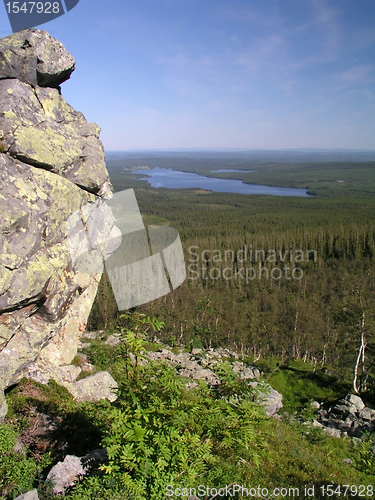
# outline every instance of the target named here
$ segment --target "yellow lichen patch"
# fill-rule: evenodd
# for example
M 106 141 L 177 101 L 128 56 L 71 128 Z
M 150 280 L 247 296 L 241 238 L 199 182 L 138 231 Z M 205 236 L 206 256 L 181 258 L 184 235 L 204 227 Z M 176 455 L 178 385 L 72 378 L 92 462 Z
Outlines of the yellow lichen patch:
M 0 339 L 3 339 L 8 340 L 9 336 L 8 331 L 9 333 L 9 328 L 6 324 L 0 323 Z
M 15 212 L 14 210 L 10 209 L 8 210 L 6 206 L 4 209 L 2 209 L 1 215 L 2 219 L 6 225 L 11 225 L 27 214 L 26 210 L 22 210 Z
M 14 89 L 10 88 L 8 90 L 7 88 L 7 92 L 10 94 L 13 94 L 13 90 Z
M 39 199 L 46 200 L 48 197 L 48 195 L 37 186 L 36 189 L 36 193 Z
M 14 184 L 18 190 L 18 196 L 27 197 L 27 199 L 31 201 L 35 201 L 36 197 L 35 192 L 29 189 L 22 177 L 15 179 Z
M 50 118 L 56 119 L 55 110 L 55 108 L 58 108 L 60 99 L 59 100 L 59 95 L 56 91 L 56 94 L 52 93 L 50 93 L 50 98 L 46 98 L 42 100 L 41 101 L 46 117 L 47 116 L 52 117 Z
M 6 118 L 12 118 L 16 117 L 16 116 L 12 110 L 8 110 L 10 111 L 5 111 L 3 112 L 3 116 Z
M 59 245 L 55 245 L 54 250 L 49 256 L 49 262 L 56 270 L 61 268 L 67 264 L 70 259 L 70 255 L 66 248 L 60 244 Z
M 33 259 L 29 261 L 26 269 L 24 269 L 24 277 L 23 281 L 26 285 L 19 292 L 19 298 L 14 297 L 14 299 L 18 300 L 23 297 L 23 298 L 32 296 L 41 291 L 44 285 L 52 275 L 57 278 L 62 275 L 64 267 L 67 265 L 68 259 L 66 254 L 59 254 L 59 245 L 55 246 L 47 254 L 42 250 L 33 256 Z
M 11 60 L 13 53 L 12 51 L 8 49 L 8 50 L 3 51 L 3 56 L 5 61 L 9 63 Z
M 2 268 L 0 276 L 0 294 L 3 294 L 9 287 L 11 283 L 12 277 L 12 272 L 6 269 Z
M 15 137 L 19 148 L 26 152 L 29 157 L 35 161 L 53 166 L 58 171 L 62 169 L 66 163 L 70 162 L 80 153 L 79 143 L 70 142 L 62 135 L 55 132 L 50 128 L 43 130 L 37 128 L 19 127 L 15 133 Z

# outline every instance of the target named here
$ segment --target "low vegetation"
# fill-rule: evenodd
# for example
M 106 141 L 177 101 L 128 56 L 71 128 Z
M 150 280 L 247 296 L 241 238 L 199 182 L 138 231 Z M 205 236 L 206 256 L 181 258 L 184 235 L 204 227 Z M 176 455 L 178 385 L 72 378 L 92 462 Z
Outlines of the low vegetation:
M 304 489 L 306 484 L 318 488 L 324 484 L 373 484 L 375 478 L 370 444 L 354 442 L 350 439 L 337 439 L 304 425 L 298 420 L 268 418 L 254 401 L 257 394 L 227 368 L 216 371 L 221 380 L 220 390 L 208 388 L 202 381 L 197 389 L 186 390 L 185 381 L 163 362 L 136 366 L 124 353 L 132 354 L 132 348 L 141 356 L 155 330 L 150 328 L 146 337 L 143 333 L 149 323 L 158 326 L 155 320 L 147 318 L 138 329 L 136 346 L 134 325 L 139 325 L 139 315 L 127 316 L 122 342 L 113 348 L 98 340 L 91 340 L 85 353 L 98 369 L 107 369 L 119 382 L 119 397 L 115 403 L 78 403 L 63 389 L 51 382 L 47 387 L 26 379 L 8 392 L 9 411 L 6 424 L 0 427 L 2 498 L 10 499 L 17 493 L 37 486 L 40 500 L 54 500 L 51 486 L 43 482 L 50 467 L 68 453 L 81 456 L 98 447 L 107 447 L 109 460 L 64 495 L 55 498 L 86 499 L 164 499 L 167 491 L 178 488 L 196 488 L 203 484 L 218 489 L 234 483 L 249 487 L 258 485 L 269 490 L 279 487 Z M 324 389 L 327 397 L 332 396 L 329 379 L 322 390 L 322 382 L 312 381 L 307 391 L 311 397 L 321 396 Z M 38 429 L 37 422 L 43 419 L 56 424 L 52 431 Z M 292 393 L 296 398 L 300 388 L 297 373 Z M 16 439 L 22 447 L 22 452 L 13 450 Z M 311 418 L 311 410 L 306 410 L 304 420 Z M 314 498 L 321 498 L 317 489 Z

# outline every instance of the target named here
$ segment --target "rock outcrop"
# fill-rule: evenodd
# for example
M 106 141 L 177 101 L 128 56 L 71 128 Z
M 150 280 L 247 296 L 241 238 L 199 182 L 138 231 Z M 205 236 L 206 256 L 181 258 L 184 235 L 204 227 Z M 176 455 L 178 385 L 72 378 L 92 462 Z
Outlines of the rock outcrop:
M 68 79 L 75 68 L 75 60 L 65 49 L 59 41 L 53 38 L 45 31 L 33 29 L 35 30 L 23 30 L 1 40 L 0 57 L 0 79 L 17 79 L 27 84 L 55 88 Z
M 319 427 L 326 431 L 330 436 L 339 437 L 347 436 L 357 438 L 361 438 L 363 434 L 372 434 L 375 430 L 375 410 L 367 407 L 359 396 L 349 393 L 346 397 L 333 406 L 323 407 L 318 410 L 317 414 L 317 418 L 314 422 L 314 426 Z
M 27 29 L 0 40 L 0 318 L 0 422 L 6 412 L 3 390 L 27 375 L 44 382 L 53 378 L 83 399 L 83 384 L 74 382 L 80 371 L 70 364 L 76 353 L 79 339 L 85 328 L 100 278 L 100 272 L 88 274 L 78 271 L 72 253 L 72 244 L 67 234 L 74 235 L 74 241 L 82 242 L 90 231 L 91 242 L 95 245 L 95 239 L 103 241 L 114 231 L 114 220 L 102 199 L 111 195 L 111 187 L 104 160 L 104 150 L 99 138 L 100 129 L 96 124 L 87 122 L 82 114 L 67 104 L 57 87 L 68 78 L 74 69 L 75 61 L 59 42 L 44 31 Z M 100 214 L 101 228 L 89 228 L 92 214 Z M 114 387 L 113 378 L 108 385 Z

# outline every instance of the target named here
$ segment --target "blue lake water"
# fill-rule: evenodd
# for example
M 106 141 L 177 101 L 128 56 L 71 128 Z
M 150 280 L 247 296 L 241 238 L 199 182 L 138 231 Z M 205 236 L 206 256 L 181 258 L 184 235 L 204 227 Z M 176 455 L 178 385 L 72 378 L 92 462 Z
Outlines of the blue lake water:
M 239 180 L 213 178 L 207 177 L 192 173 L 176 171 L 169 169 L 154 168 L 146 171 L 134 171 L 134 173 L 143 177 L 139 180 L 147 180 L 152 187 L 157 188 L 182 189 L 183 188 L 195 188 L 209 190 L 216 192 L 225 192 L 243 194 L 260 194 L 282 196 L 312 197 L 307 194 L 305 189 L 288 188 L 251 184 L 246 184 Z

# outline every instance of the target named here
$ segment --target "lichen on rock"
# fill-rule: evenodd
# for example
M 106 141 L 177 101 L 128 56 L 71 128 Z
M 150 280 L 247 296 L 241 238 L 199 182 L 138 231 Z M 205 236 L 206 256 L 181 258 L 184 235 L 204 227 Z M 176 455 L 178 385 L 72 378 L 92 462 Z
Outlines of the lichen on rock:
M 14 78 L 23 82 L 44 87 L 57 87 L 62 83 L 68 79 L 75 68 L 75 59 L 68 53 L 60 42 L 49 35 L 46 31 L 34 29 L 26 29 L 21 31 L 0 40 L 0 79 L 10 79 Z
M 0 80 L 0 128 L 3 132 L 4 152 L 24 163 L 56 173 L 88 191 L 96 194 L 110 181 L 104 160 L 104 150 L 99 138 L 100 128 L 95 123 L 88 124 L 82 113 L 76 111 L 68 105 L 56 89 L 35 87 L 17 80 Z
M 25 30 L 0 40 L 0 139 L 2 147 L 0 156 L 0 422 L 6 413 L 6 404 L 2 391 L 17 382 L 24 376 L 38 377 L 45 382 L 52 378 L 66 386 L 74 394 L 84 400 L 84 384 L 78 389 L 75 380 L 79 373 L 70 364 L 76 353 L 80 337 L 84 331 L 101 276 L 101 269 L 96 268 L 94 272 L 82 272 L 75 263 L 70 235 L 74 234 L 77 241 L 84 241 L 89 235 L 92 245 L 99 245 L 108 237 L 113 237 L 115 221 L 101 199 L 110 195 L 112 189 L 104 160 L 104 150 L 99 138 L 100 127 L 86 121 L 83 115 L 67 104 L 57 87 L 69 77 L 74 68 L 74 60 L 61 44 L 42 30 Z M 100 231 L 93 231 L 87 221 L 87 214 L 91 214 L 93 220 L 100 221 Z

